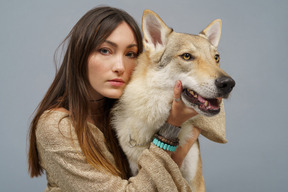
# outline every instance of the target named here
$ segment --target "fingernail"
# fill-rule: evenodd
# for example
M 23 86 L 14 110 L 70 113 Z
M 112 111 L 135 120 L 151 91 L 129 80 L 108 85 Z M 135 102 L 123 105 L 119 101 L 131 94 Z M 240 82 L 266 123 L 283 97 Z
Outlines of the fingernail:
M 181 87 L 181 82 L 182 81 L 178 80 L 176 85 L 179 90 Z

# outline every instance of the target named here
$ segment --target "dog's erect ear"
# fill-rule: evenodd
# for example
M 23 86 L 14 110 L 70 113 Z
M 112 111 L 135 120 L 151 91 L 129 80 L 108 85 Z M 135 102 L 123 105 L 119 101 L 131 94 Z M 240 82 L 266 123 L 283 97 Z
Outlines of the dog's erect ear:
M 166 45 L 167 41 L 167 38 L 169 35 L 173 30 L 168 27 L 157 14 L 150 10 L 146 10 L 143 12 L 142 23 L 143 36 L 143 41 L 145 49 L 146 50 L 158 50 L 162 48 Z
M 216 47 L 218 46 L 220 39 L 221 36 L 222 22 L 220 19 L 217 19 L 215 20 L 206 27 L 200 34 L 202 34 L 206 36 L 210 42 L 210 43 Z

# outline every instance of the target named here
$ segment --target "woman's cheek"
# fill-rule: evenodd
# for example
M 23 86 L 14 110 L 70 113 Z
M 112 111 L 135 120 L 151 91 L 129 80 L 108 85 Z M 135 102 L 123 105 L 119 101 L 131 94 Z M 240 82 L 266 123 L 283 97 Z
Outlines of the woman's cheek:
M 136 60 L 132 63 L 130 63 L 130 65 L 127 71 L 128 78 L 130 79 L 132 74 L 133 73 L 136 66 Z

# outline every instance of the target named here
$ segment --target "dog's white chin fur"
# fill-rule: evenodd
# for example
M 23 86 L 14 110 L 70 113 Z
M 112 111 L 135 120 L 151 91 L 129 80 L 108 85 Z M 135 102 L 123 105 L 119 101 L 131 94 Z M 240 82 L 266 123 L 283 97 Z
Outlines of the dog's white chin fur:
M 198 116 L 187 121 L 192 125 L 201 129 L 201 134 L 210 140 L 219 143 L 227 143 L 226 137 L 225 120 L 225 110 L 223 100 L 220 105 L 220 112 L 216 115 L 211 116 L 197 115 Z

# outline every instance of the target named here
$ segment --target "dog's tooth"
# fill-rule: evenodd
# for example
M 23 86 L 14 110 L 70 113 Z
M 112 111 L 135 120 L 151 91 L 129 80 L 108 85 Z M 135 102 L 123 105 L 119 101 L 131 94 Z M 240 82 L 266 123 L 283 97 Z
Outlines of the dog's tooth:
M 221 104 L 222 102 L 222 98 L 218 98 L 220 99 L 216 99 L 218 100 L 218 104 Z
M 187 88 L 187 90 L 194 98 L 198 98 L 198 94 L 192 90 L 191 90 Z
M 207 102 L 209 101 L 205 101 L 204 105 L 207 107 L 209 103 Z
M 195 96 L 196 93 L 192 90 L 188 89 L 187 89 L 189 93 L 193 96 Z

